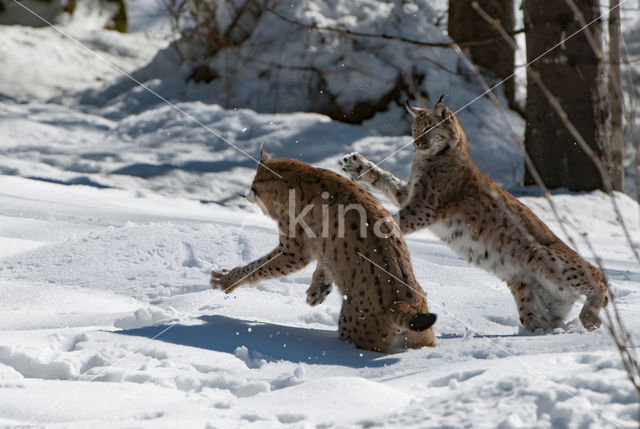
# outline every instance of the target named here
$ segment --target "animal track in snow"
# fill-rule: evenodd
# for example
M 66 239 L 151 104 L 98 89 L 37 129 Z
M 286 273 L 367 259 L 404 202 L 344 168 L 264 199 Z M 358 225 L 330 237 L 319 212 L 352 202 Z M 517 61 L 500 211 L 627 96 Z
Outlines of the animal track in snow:
M 453 379 L 459 382 L 464 382 L 470 379 L 478 376 L 484 373 L 486 370 L 471 370 L 469 371 L 463 371 L 451 374 L 447 376 L 433 380 L 430 384 L 431 387 L 444 387 L 449 385 Z

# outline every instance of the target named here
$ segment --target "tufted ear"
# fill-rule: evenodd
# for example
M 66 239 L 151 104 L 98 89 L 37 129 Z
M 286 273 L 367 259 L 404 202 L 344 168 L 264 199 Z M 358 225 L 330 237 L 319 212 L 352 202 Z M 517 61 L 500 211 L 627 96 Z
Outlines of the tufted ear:
M 434 109 L 437 116 L 439 118 L 443 120 L 447 119 L 449 116 L 449 110 L 446 106 L 445 104 L 440 101 L 435 105 Z
M 416 118 L 422 110 L 423 109 L 421 109 L 417 107 L 412 107 L 406 99 L 405 101 L 405 106 L 407 110 L 412 116 L 414 118 Z
M 260 156 L 260 161 L 261 163 L 267 161 L 271 159 L 271 156 L 265 151 L 261 149 Z

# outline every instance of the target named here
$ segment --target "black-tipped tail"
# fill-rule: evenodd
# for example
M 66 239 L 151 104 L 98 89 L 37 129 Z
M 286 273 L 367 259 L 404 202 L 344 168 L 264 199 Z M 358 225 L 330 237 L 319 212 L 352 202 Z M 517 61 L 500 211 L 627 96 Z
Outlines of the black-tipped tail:
M 433 313 L 419 313 L 412 317 L 409 321 L 409 328 L 414 331 L 423 331 L 431 327 L 435 323 L 437 319 L 437 315 Z

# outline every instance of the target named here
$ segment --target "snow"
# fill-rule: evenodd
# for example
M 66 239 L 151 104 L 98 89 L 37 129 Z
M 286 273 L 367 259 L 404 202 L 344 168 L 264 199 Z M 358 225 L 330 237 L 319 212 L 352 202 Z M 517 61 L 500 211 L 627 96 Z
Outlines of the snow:
M 283 279 L 269 280 L 227 296 L 208 289 L 208 270 L 248 262 L 272 248 L 278 238 L 274 224 L 252 211 L 227 208 L 181 198 L 121 190 L 56 184 L 10 176 L 0 176 L 0 203 L 3 218 L 0 247 L 13 250 L 0 258 L 2 301 L 0 305 L 0 367 L 4 388 L 0 390 L 0 418 L 4 425 L 43 424 L 52 427 L 176 427 L 249 427 L 337 425 L 411 427 L 635 427 L 637 396 L 628 381 L 606 331 L 585 332 L 577 322 L 578 305 L 564 328 L 547 333 L 530 333 L 520 328 L 508 288 L 492 276 L 466 264 L 426 230 L 407 237 L 417 277 L 428 294 L 430 307 L 438 314 L 436 347 L 391 355 L 362 351 L 338 340 L 336 329 L 341 298 L 333 294 L 318 308 L 306 307 L 304 294 L 310 280 L 312 267 Z M 618 304 L 632 333 L 640 328 L 634 309 L 640 302 L 640 269 L 631 258 L 603 193 L 558 195 L 553 198 L 578 231 L 588 230 L 618 297 Z M 627 197 L 618 196 L 634 238 L 640 236 L 637 204 Z M 522 199 L 557 231 L 558 227 L 540 197 Z M 14 248 L 15 235 L 24 236 L 31 246 Z
M 38 28 L 4 25 L 0 25 L 0 59 L 3 65 L 2 78 L 0 82 L 0 94 L 18 101 L 26 101 L 36 99 L 47 99 L 60 94 L 75 91 L 107 82 L 121 75 L 120 70 L 130 72 L 142 66 L 151 60 L 159 48 L 168 45 L 164 37 L 142 33 L 121 34 L 111 31 L 94 31 L 105 26 L 109 18 L 100 7 L 100 0 L 85 0 L 79 2 L 73 17 L 65 17 L 56 23 L 56 28 L 47 26 Z M 10 1 L 9 4 L 23 15 L 33 17 L 31 13 L 15 5 L 20 3 Z M 39 2 L 26 2 L 30 10 Z M 143 5 L 150 2 L 139 0 Z
M 416 277 L 428 295 L 429 308 L 438 314 L 436 347 L 386 355 L 359 350 L 339 340 L 336 327 L 342 298 L 335 293 L 313 309 L 304 303 L 313 265 L 285 278 L 268 280 L 226 296 L 208 287 L 209 271 L 244 264 L 270 251 L 279 240 L 275 223 L 238 197 L 251 183 L 256 165 L 229 142 L 256 158 L 261 144 L 274 155 L 299 158 L 314 165 L 337 170 L 339 155 L 356 150 L 377 162 L 411 141 L 405 136 L 385 136 L 369 127 L 338 123 L 322 115 L 307 113 L 262 113 L 248 109 L 227 109 L 192 95 L 209 89 L 179 80 L 184 73 L 163 81 L 154 71 L 175 72 L 165 37 L 147 36 L 167 30 L 166 21 L 145 19 L 141 13 L 133 34 L 123 35 L 61 22 L 66 31 L 142 81 L 176 105 L 182 113 L 119 75 L 117 71 L 52 29 L 0 26 L 0 58 L 9 58 L 0 75 L 0 157 L 0 427 L 105 428 L 398 427 L 409 428 L 630 428 L 638 426 L 638 399 L 605 328 L 586 333 L 577 319 L 581 303 L 576 304 L 564 327 L 548 332 L 528 332 L 520 326 L 512 297 L 504 283 L 460 259 L 428 230 L 406 236 Z M 600 192 L 577 194 L 558 193 L 552 197 L 569 229 L 566 238 L 545 200 L 529 191 L 521 199 L 564 239 L 572 239 L 580 253 L 593 262 L 590 243 L 601 258 L 624 320 L 632 333 L 640 331 L 640 266 L 634 260 L 607 196 Z M 516 150 L 505 150 L 505 140 L 490 137 L 505 130 L 494 111 L 487 108 L 484 119 L 466 121 L 472 154 L 483 170 L 504 185 L 516 186 L 522 172 Z M 622 193 L 616 197 L 635 248 L 640 249 L 640 206 Z M 406 178 L 413 151 L 407 147 L 381 165 Z M 466 84 L 459 87 L 458 99 L 470 101 L 476 94 Z M 142 11 L 160 11 L 157 2 L 131 2 Z M 400 112 L 389 112 L 380 122 L 407 121 Z M 184 112 L 227 140 L 210 133 Z

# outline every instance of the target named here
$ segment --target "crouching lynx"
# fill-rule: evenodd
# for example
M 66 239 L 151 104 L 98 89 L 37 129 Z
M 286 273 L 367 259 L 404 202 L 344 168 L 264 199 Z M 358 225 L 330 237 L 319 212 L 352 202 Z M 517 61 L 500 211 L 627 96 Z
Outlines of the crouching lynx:
M 506 281 L 515 299 L 521 323 L 529 330 L 552 328 L 560 326 L 580 293 L 587 299 L 578 318 L 588 331 L 600 326 L 599 312 L 606 302 L 606 285 L 602 274 L 553 234 L 548 227 L 525 206 L 481 172 L 467 154 L 466 137 L 455 116 L 443 103 L 438 102 L 433 109 L 407 107 L 413 117 L 412 132 L 416 152 L 408 184 L 379 168 L 356 152 L 345 156 L 341 162 L 343 169 L 353 178 L 369 184 L 383 193 L 401 208 L 398 214 L 401 230 L 405 234 L 427 226 L 460 255 Z
M 243 284 L 252 284 L 264 279 L 279 277 L 300 270 L 314 259 L 318 264 L 308 291 L 308 302 L 313 305 L 323 300 L 334 281 L 344 298 L 339 319 L 339 337 L 355 344 L 359 348 L 383 352 L 434 345 L 433 324 L 437 316 L 428 312 L 426 298 L 413 274 L 408 251 L 397 225 L 376 199 L 359 185 L 335 173 L 313 167 L 294 159 L 272 159 L 263 152 L 248 199 L 259 204 L 263 212 L 278 222 L 280 241 L 275 249 L 261 258 L 243 267 L 211 272 L 211 285 L 228 293 Z

